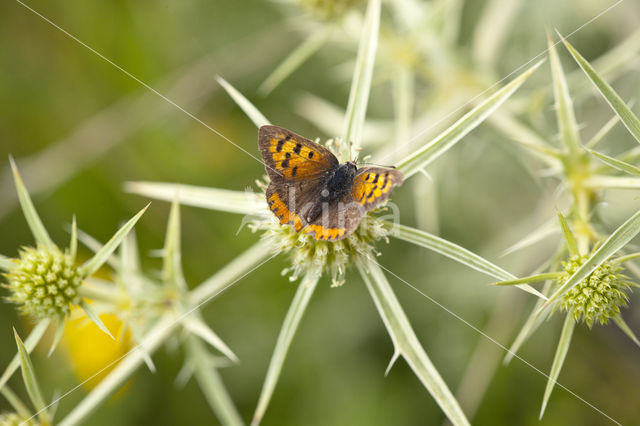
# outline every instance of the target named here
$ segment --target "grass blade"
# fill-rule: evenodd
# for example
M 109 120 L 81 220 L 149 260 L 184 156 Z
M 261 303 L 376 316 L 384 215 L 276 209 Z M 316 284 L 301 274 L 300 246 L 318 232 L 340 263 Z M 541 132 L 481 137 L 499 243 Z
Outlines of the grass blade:
M 329 25 L 318 30 L 299 45 L 280 63 L 258 88 L 258 92 L 264 96 L 270 93 L 295 71 L 310 57 L 323 46 L 324 46 L 330 34 L 331 28 Z
M 561 296 L 588 276 L 600 265 L 623 247 L 640 232 L 640 211 L 638 211 L 623 224 L 612 233 L 609 237 L 584 263 L 573 275 L 554 292 L 544 304 L 543 307 L 547 307 Z
M 565 147 L 573 158 L 580 152 L 580 139 L 578 127 L 565 75 L 553 41 L 550 35 L 548 35 L 548 46 L 551 68 L 552 73 L 556 115 L 562 141 Z
M 243 95 L 230 84 L 220 76 L 216 77 L 218 82 L 231 97 L 234 101 L 252 121 L 258 128 L 264 125 L 271 124 L 262 113 Z
M 126 236 L 149 206 L 149 204 L 139 212 L 116 232 L 112 238 L 90 259 L 82 265 L 86 276 L 90 276 L 100 268 L 109 258 L 113 252 Z
M 51 321 L 50 319 L 43 319 L 35 326 L 27 338 L 24 342 L 27 352 L 31 353 L 35 347 L 40 341 Z M 0 388 L 1 390 L 13 374 L 20 365 L 20 356 L 18 352 L 13 358 L 0 378 Z
M 604 163 L 616 169 L 634 176 L 640 176 L 640 168 L 637 167 L 628 163 L 587 148 L 585 148 L 589 153 Z
M 469 423 L 455 398 L 425 352 L 383 272 L 375 262 L 369 259 L 361 259 L 356 264 L 371 295 L 393 343 L 395 353 L 392 359 L 392 363 L 400 354 L 404 358 L 416 375 L 444 412 L 453 425 L 469 425 Z
M 199 337 L 226 356 L 235 363 L 239 362 L 238 358 L 235 354 L 212 329 L 205 323 L 201 319 L 195 318 L 192 316 L 187 316 L 182 322 L 186 329 L 190 332 Z
M 565 218 L 558 210 L 557 214 L 565 240 L 566 241 L 568 250 L 570 255 L 579 255 L 580 253 L 578 248 L 578 244 L 575 236 L 571 230 Z
M 284 322 L 277 340 L 276 344 L 268 369 L 251 425 L 259 425 L 262 420 L 268 406 L 284 364 L 285 359 L 294 336 L 299 324 L 317 285 L 320 277 L 320 270 L 308 272 L 299 285 L 285 318 Z
M 76 404 L 69 414 L 56 425 L 59 426 L 73 426 L 79 424 L 107 399 L 112 394 L 123 385 L 128 378 L 133 374 L 138 367 L 144 363 L 145 353 L 152 353 L 166 340 L 167 336 L 172 333 L 176 323 L 174 316 L 165 316 L 160 319 L 147 333 L 141 340 L 139 345 L 145 350 L 139 350 L 131 349 L 127 354 L 100 383 L 87 394 L 83 400 Z
M 637 345 L 640 346 L 640 342 L 633 331 L 631 329 L 620 315 L 613 317 L 614 321 L 619 328 Z
M 23 379 L 28 394 L 38 414 L 41 424 L 50 424 L 50 419 L 46 404 L 36 377 L 34 368 L 27 349 L 14 328 L 14 335 L 20 357 L 20 361 Z
M 575 326 L 575 321 L 568 314 L 565 319 L 565 320 L 552 365 L 544 395 L 539 418 L 542 419 L 549 399 L 555 385 L 568 351 Z
M 544 60 L 537 63 L 470 111 L 434 139 L 396 164 L 397 168 L 406 175 L 404 177 L 410 177 L 429 164 L 453 146 L 482 122 L 514 93 L 532 74 L 544 61 Z
M 501 286 L 510 285 L 520 284 L 527 283 L 532 283 L 544 281 L 549 280 L 556 279 L 562 276 L 562 272 L 553 272 L 549 273 L 543 273 L 530 276 L 513 280 L 503 281 L 497 282 L 493 284 L 496 285 Z
M 176 197 L 172 203 L 166 233 L 164 250 L 163 251 L 163 266 L 162 275 L 163 281 L 167 286 L 183 290 L 187 290 L 187 285 L 184 278 L 181 261 L 180 232 L 180 207 Z
M 41 220 L 36 210 L 25 186 L 20 175 L 12 155 L 9 159 L 13 174 L 18 198 L 26 220 L 31 231 L 37 243 L 49 248 L 51 248 L 55 246 Z
M 618 94 L 613 89 L 580 54 L 568 41 L 562 38 L 562 41 L 578 64 L 612 108 L 635 139 L 640 143 L 640 121 Z
M 116 340 L 102 321 L 97 314 L 86 301 L 82 300 L 79 305 L 83 310 L 86 314 L 88 318 L 106 334 L 114 340 Z
M 187 205 L 209 209 L 241 214 L 257 214 L 266 208 L 266 202 L 263 194 L 246 191 L 245 192 L 179 184 L 155 182 L 126 182 L 124 191 L 155 199 L 171 202 L 175 199 L 177 194 L 178 202 L 182 205 Z
M 509 280 L 514 280 L 518 278 L 498 266 L 470 251 L 462 247 L 427 232 L 406 226 L 387 222 L 386 224 L 391 231 L 391 236 L 434 251 L 451 259 L 492 277 L 502 281 Z M 544 299 L 545 297 L 538 291 L 526 284 L 518 284 L 517 287 Z
M 353 159 L 361 145 L 362 135 L 370 91 L 378 42 L 381 7 L 381 0 L 369 0 L 359 44 L 358 53 L 352 80 L 349 99 L 346 111 L 343 135 L 343 141 L 347 143 L 353 143 L 352 149 L 356 152 L 351 154 Z
M 239 426 L 244 424 L 224 385 L 220 376 L 212 362 L 208 358 L 208 354 L 201 342 L 194 338 L 189 338 L 187 342 L 188 353 L 193 365 L 195 377 L 206 399 L 214 413 L 222 425 L 229 426 Z

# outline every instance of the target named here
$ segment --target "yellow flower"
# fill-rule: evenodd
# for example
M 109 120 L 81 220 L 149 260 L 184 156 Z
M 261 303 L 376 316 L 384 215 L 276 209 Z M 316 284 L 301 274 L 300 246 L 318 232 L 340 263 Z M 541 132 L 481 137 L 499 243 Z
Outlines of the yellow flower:
M 124 325 L 114 314 L 101 314 L 100 318 L 116 339 L 112 339 L 84 316 L 69 321 L 66 325 L 63 337 L 63 342 L 73 369 L 78 378 L 83 382 L 104 368 L 100 373 L 82 385 L 89 389 L 95 387 L 118 363 L 114 363 L 107 368 L 105 367 L 124 355 L 130 350 L 131 342 L 129 331 L 122 332 Z

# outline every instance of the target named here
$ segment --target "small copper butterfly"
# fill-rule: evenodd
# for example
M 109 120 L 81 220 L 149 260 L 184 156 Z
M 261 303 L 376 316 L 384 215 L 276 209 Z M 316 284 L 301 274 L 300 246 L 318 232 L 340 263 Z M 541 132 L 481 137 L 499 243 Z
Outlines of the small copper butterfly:
M 366 212 L 371 210 L 389 197 L 391 189 L 402 184 L 404 175 L 399 171 L 390 168 L 374 167 L 358 168 L 355 162 L 351 161 L 341 164 L 333 153 L 323 146 L 281 127 L 270 125 L 266 125 L 259 128 L 258 144 L 270 181 L 266 194 L 269 207 L 282 224 L 289 224 L 297 231 L 312 234 L 315 239 L 333 241 L 345 238 L 357 228 Z

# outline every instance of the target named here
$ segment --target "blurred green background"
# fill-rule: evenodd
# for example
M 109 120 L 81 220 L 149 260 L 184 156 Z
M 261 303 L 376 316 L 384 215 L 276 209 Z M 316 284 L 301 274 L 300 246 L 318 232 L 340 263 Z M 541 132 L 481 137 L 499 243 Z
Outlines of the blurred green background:
M 76 213 L 79 227 L 103 241 L 148 200 L 122 192 L 123 182 L 135 180 L 163 181 L 242 190 L 264 174 L 263 166 L 15 2 L 0 3 L 0 253 L 15 257 L 18 248 L 33 241 L 19 209 L 8 169 L 8 154 L 14 155 L 41 215 L 54 240 L 64 246 L 69 237 L 65 227 Z M 134 1 L 52 2 L 32 0 L 28 4 L 132 74 L 161 92 L 256 156 L 256 128 L 214 81 L 220 74 L 253 101 L 272 122 L 308 136 L 328 137 L 297 113 L 296 101 L 302 92 L 317 94 L 344 108 L 350 84 L 336 70 L 355 55 L 355 46 L 326 46 L 268 97 L 257 96 L 256 89 L 288 52 L 306 38 L 298 7 L 258 0 Z M 300 326 L 263 425 L 441 425 L 445 416 L 402 360 L 384 377 L 393 346 L 358 274 L 351 274 L 343 288 L 331 289 L 325 277 Z M 518 275 L 530 273 L 553 251 L 553 241 L 538 245 L 519 255 L 500 257 L 500 253 L 553 215 L 555 182 L 534 177 L 527 158 L 504 137 L 485 124 L 435 164 L 434 200 L 439 234 L 490 259 Z M 278 257 L 233 286 L 204 309 L 205 318 L 242 360 L 240 365 L 222 370 L 224 380 L 245 421 L 251 418 L 281 323 L 296 287 L 279 273 L 288 263 Z M 508 346 L 535 300 L 518 290 L 489 287 L 491 279 L 433 253 L 394 241 L 380 245 L 381 263 L 481 330 Z M 623 424 L 640 424 L 638 349 L 616 327 L 578 327 L 559 382 Z M 173 385 L 184 358 L 181 352 L 162 349 L 155 355 L 157 374 L 141 369 L 122 393 L 99 409 L 87 423 L 94 425 L 175 425 L 218 424 L 194 380 L 180 390 Z M 457 389 L 479 344 L 487 348 L 476 361 L 466 392 L 485 392 L 481 373 L 491 374 L 502 351 L 458 319 L 397 280 L 389 278 L 428 354 L 450 387 Z M 555 390 L 542 423 L 537 420 L 546 378 L 516 359 L 508 367 L 498 366 L 472 422 L 485 425 L 542 424 L 607 424 L 606 419 L 563 389 Z M 545 29 L 556 27 L 566 35 L 615 2 L 598 0 L 524 1 L 520 3 L 505 44 L 493 67 L 497 77 L 504 76 L 546 48 Z M 188 282 L 194 287 L 258 239 L 246 229 L 235 235 L 242 217 L 183 206 L 183 262 Z M 587 59 L 598 58 L 637 29 L 640 4 L 627 0 L 573 36 L 571 40 Z M 47 359 L 44 344 L 33 360 L 48 398 L 56 389 L 64 393 L 78 382 L 62 350 Z M 462 1 L 453 55 L 460 66 L 471 68 L 474 30 L 487 1 Z M 560 317 L 554 317 L 526 344 L 521 355 L 536 368 L 548 372 L 560 329 Z M 144 253 L 162 247 L 169 204 L 155 201 L 135 229 Z M 8 303 L 0 306 L 0 366 L 6 366 L 15 350 L 11 327 L 26 335 L 29 325 Z M 575 106 L 588 136 L 613 115 L 601 98 L 583 96 Z M 607 195 L 612 214 L 603 213 L 603 225 L 614 227 L 635 210 L 633 193 Z M 377 81 L 371 98 L 370 117 L 393 119 L 388 82 Z M 416 225 L 415 194 L 409 185 L 397 190 L 394 199 L 402 208 L 401 222 Z M 614 83 L 627 100 L 640 95 L 635 59 Z M 550 89 L 550 73 L 546 64 L 527 85 L 531 97 Z M 544 97 L 538 113 L 541 127 L 556 132 L 550 99 Z M 633 141 L 620 126 L 608 138 L 612 150 L 633 146 Z M 624 317 L 637 333 L 640 322 L 636 295 Z M 86 392 L 82 388 L 60 402 L 59 413 L 67 412 Z M 418 104 L 434 89 L 425 83 L 416 94 Z M 17 373 L 10 383 L 22 394 L 25 390 Z M 152 271 L 160 263 L 147 257 L 145 267 Z M 560 49 L 567 71 L 576 67 Z M 463 101 L 438 111 L 443 117 Z M 0 412 L 9 407 L 0 399 Z M 468 99 L 482 90 L 469 91 Z

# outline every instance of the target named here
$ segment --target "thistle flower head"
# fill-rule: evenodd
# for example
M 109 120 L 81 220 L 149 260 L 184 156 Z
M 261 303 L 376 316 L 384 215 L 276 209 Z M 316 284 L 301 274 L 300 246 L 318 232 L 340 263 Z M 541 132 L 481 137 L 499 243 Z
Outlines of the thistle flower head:
M 620 307 L 627 306 L 628 298 L 626 292 L 632 286 L 620 272 L 622 268 L 611 261 L 607 261 L 594 270 L 589 276 L 569 290 L 564 296 L 560 303 L 560 309 L 570 315 L 577 321 L 583 321 L 591 328 L 594 323 L 606 324 L 609 319 L 617 317 L 620 313 Z M 588 258 L 588 256 L 573 256 L 568 260 L 563 262 L 564 272 L 558 283 L 559 286 L 566 281 Z
M 19 415 L 15 413 L 4 413 L 0 415 L 0 425 L 5 426 L 37 426 L 40 424 L 36 420 L 30 419 L 31 420 L 26 419 Z
M 347 268 L 356 256 L 372 256 L 377 254 L 374 246 L 376 241 L 382 238 L 386 240 L 389 232 L 385 227 L 383 221 L 370 214 L 365 215 L 358 227 L 352 234 L 342 240 L 332 241 L 315 240 L 312 235 L 301 232 L 296 232 L 290 225 L 281 225 L 270 210 L 265 210 L 264 216 L 254 219 L 249 226 L 252 231 L 262 233 L 262 238 L 268 240 L 275 253 L 287 254 L 291 261 L 291 266 L 283 270 L 283 274 L 288 274 L 291 281 L 295 281 L 308 272 L 320 270 L 327 272 L 332 276 L 332 287 L 343 285 Z M 336 154 L 337 158 L 343 158 L 350 147 L 337 138 L 326 141 L 325 146 Z M 257 181 L 257 185 L 265 193 L 268 183 L 264 181 Z
M 262 231 L 262 238 L 268 240 L 274 252 L 288 255 L 292 265 L 284 270 L 282 274 L 289 274 L 289 280 L 294 281 L 308 272 L 319 269 L 330 273 L 332 280 L 332 288 L 344 284 L 344 278 L 347 268 L 357 256 L 372 256 L 377 254 L 374 245 L 377 240 L 387 237 L 388 232 L 384 226 L 382 221 L 372 216 L 366 215 L 360 225 L 353 233 L 343 240 L 333 241 L 315 240 L 311 235 L 295 231 L 290 225 L 281 225 L 275 218 L 267 220 L 257 220 L 250 226 L 253 231 Z
M 78 288 L 85 278 L 83 273 L 75 265 L 74 260 L 68 252 L 62 252 L 57 246 L 47 247 L 38 244 L 38 248 L 26 247 L 20 250 L 19 258 L 13 260 L 13 264 L 5 275 L 11 295 L 8 299 L 12 302 L 17 304 L 22 312 L 35 318 L 66 317 L 70 312 L 70 305 L 79 303 Z
M 363 3 L 363 0 L 299 0 L 300 4 L 318 18 L 324 20 L 328 20 L 337 19 L 345 15 L 350 10 L 358 6 Z

